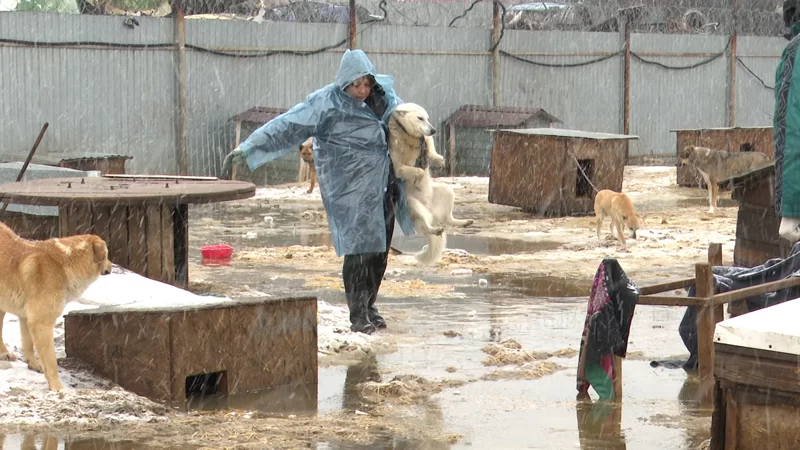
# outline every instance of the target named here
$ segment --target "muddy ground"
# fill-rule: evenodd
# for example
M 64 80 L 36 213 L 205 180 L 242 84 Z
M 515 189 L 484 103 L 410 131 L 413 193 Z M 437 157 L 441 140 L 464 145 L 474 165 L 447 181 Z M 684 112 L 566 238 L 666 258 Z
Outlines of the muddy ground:
M 0 425 L 7 444 L 37 439 L 42 448 L 68 441 L 76 449 L 109 442 L 126 442 L 121 448 L 576 448 L 695 448 L 709 436 L 710 412 L 695 402 L 696 379 L 682 371 L 650 368 L 649 360 L 686 356 L 676 330 L 682 308 L 638 307 L 625 366 L 625 392 L 622 410 L 605 411 L 603 406 L 575 402 L 575 372 L 578 346 L 590 283 L 603 257 L 617 258 L 625 271 L 639 286 L 693 275 L 693 263 L 705 260 L 708 243 L 722 242 L 724 263 L 732 262 L 737 207 L 723 191 L 718 215 L 708 215 L 706 191 L 675 186 L 675 167 L 626 167 L 624 188 L 646 221 L 626 253 L 608 235 L 608 223 L 603 225 L 601 239 L 596 237 L 593 217 L 538 218 L 514 208 L 487 203 L 488 178 L 440 178 L 454 187 L 457 198 L 456 216 L 475 219 L 474 226 L 449 234 L 447 255 L 434 268 L 418 268 L 409 254 L 391 255 L 379 305 L 389 324 L 371 347 L 331 353 L 320 358 L 320 384 L 311 397 L 265 404 L 256 400 L 233 409 L 190 412 L 170 411 L 149 402 L 118 405 L 110 398 L 107 409 L 132 409 L 142 420 L 108 421 L 100 407 L 92 418 L 80 422 Z M 315 295 L 335 305 L 345 305 L 340 278 L 341 261 L 333 251 L 318 192 L 305 194 L 306 185 L 294 184 L 260 189 L 255 199 L 190 208 L 191 290 L 240 298 Z M 224 242 L 236 248 L 230 265 L 203 265 L 199 246 Z M 417 236 L 402 237 L 398 228 L 393 245 L 404 253 L 418 251 L 424 242 Z

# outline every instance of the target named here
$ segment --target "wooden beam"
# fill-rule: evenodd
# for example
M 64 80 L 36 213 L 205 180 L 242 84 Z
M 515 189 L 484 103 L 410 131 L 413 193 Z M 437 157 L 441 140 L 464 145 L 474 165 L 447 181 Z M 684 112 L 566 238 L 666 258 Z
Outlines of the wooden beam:
M 712 268 L 716 266 L 722 266 L 722 243 L 710 243 L 708 249 L 708 261 Z M 718 323 L 724 320 L 724 309 L 723 305 L 714 305 L 713 308 L 714 322 Z
M 455 177 L 456 159 L 456 127 L 451 121 L 448 125 L 449 129 L 449 154 L 448 156 L 450 168 L 449 167 L 450 177 Z
M 720 294 L 714 295 L 712 300 L 714 305 L 720 305 L 734 301 L 744 299 L 752 296 L 759 295 L 792 287 L 800 286 L 800 277 L 791 277 L 786 279 L 762 284 Z
M 624 48 L 625 46 L 623 69 L 623 134 L 628 135 L 631 133 L 631 116 L 630 112 L 631 106 L 630 83 L 631 77 L 631 38 L 632 18 L 630 14 L 624 14 Z
M 666 295 L 640 295 L 637 305 L 662 306 L 696 306 L 701 307 L 708 304 L 708 299 L 697 297 L 680 297 L 676 296 L 674 297 Z
M 176 66 L 176 104 L 177 108 L 176 125 L 176 153 L 177 169 L 179 174 L 184 175 L 188 174 L 187 135 L 187 69 L 185 44 L 186 42 L 184 9 L 182 3 L 177 6 L 175 17 Z
M 738 34 L 737 30 L 738 0 L 731 0 L 733 29 L 730 39 L 730 68 L 728 84 L 729 89 L 728 116 L 728 127 L 735 127 L 736 121 L 736 89 L 737 67 L 737 50 Z
M 676 289 L 680 289 L 687 288 L 695 284 L 695 278 L 687 278 L 664 283 L 651 286 L 646 286 L 639 289 L 641 295 L 648 295 L 671 291 Z
M 356 0 L 349 0 L 349 49 L 352 50 L 357 48 L 356 42 L 357 34 L 357 25 L 356 4 Z

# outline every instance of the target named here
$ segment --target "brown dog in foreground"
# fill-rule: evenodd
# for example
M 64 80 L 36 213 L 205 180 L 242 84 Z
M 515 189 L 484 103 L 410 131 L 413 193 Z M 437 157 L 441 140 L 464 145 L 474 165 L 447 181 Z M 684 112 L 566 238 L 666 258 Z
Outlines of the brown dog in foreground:
M 299 151 L 301 159 L 300 164 L 298 179 L 301 182 L 310 179 L 310 186 L 307 193 L 312 193 L 315 185 L 317 176 L 314 162 L 313 149 L 313 137 L 310 137 L 299 146 Z
M 95 235 L 82 235 L 38 241 L 24 240 L 4 224 L 0 222 L 0 360 L 14 361 L 17 357 L 8 350 L 2 340 L 2 327 L 5 314 L 9 313 L 19 317 L 23 355 L 27 362 L 29 369 L 44 373 L 51 391 L 61 391 L 63 387 L 58 372 L 54 341 L 54 329 L 56 321 L 63 313 L 66 303 L 76 299 L 101 275 L 109 274 L 112 268 L 106 244 L 101 238 Z M 33 351 L 38 353 L 38 361 Z
M 636 232 L 639 226 L 639 217 L 635 210 L 633 204 L 627 195 L 610 190 L 601 190 L 596 194 L 594 204 L 594 209 L 596 217 L 597 233 L 598 239 L 600 239 L 600 230 L 603 222 L 606 216 L 610 216 L 611 220 L 610 227 L 612 236 L 614 236 L 622 243 L 623 249 L 627 250 L 626 240 L 623 231 L 623 223 L 632 231 L 632 238 L 636 240 Z M 616 237 L 614 232 L 615 228 L 617 232 Z

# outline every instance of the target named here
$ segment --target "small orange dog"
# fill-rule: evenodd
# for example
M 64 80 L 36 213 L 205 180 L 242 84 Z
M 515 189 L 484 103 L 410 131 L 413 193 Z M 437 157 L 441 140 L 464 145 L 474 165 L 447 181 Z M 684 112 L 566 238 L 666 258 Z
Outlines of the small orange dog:
M 313 149 L 313 137 L 310 137 L 299 146 L 299 151 L 301 159 L 300 164 L 298 178 L 300 182 L 310 179 L 310 186 L 307 193 L 312 193 L 316 182 L 316 170 L 314 162 Z
M 605 217 L 610 215 L 611 219 L 610 227 L 612 236 L 617 238 L 621 242 L 623 249 L 627 251 L 627 246 L 623 229 L 625 225 L 632 231 L 632 238 L 636 240 L 636 233 L 639 226 L 640 217 L 636 212 L 633 204 L 628 196 L 624 193 L 620 193 L 610 190 L 601 190 L 595 195 L 594 207 L 596 218 L 597 235 L 600 240 L 600 230 Z M 614 232 L 616 229 L 616 237 Z

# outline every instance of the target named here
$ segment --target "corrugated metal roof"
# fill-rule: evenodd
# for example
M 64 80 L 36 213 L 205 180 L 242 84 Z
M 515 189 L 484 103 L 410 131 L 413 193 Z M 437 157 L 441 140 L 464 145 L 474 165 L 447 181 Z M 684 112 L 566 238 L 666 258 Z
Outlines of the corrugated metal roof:
M 503 107 L 496 107 L 477 105 L 463 105 L 444 121 L 446 123 L 459 126 L 476 127 L 510 127 L 523 125 L 527 121 L 533 118 L 538 117 L 545 120 L 550 123 L 563 123 L 561 120 L 539 108 Z
M 288 110 L 284 108 L 262 107 L 253 107 L 233 117 L 233 121 L 244 121 L 260 123 L 266 123 Z
M 538 128 L 534 129 L 501 129 L 496 131 L 501 132 L 506 132 L 520 134 L 562 137 L 567 138 L 576 138 L 600 140 L 612 140 L 610 139 L 624 140 L 639 139 L 639 136 L 614 134 L 594 132 L 588 132 L 577 130 L 550 128 Z
M 717 131 L 740 130 L 758 130 L 771 129 L 773 126 L 753 126 L 751 127 L 720 127 L 698 128 L 689 128 L 675 129 L 671 129 L 670 132 L 687 131 Z

